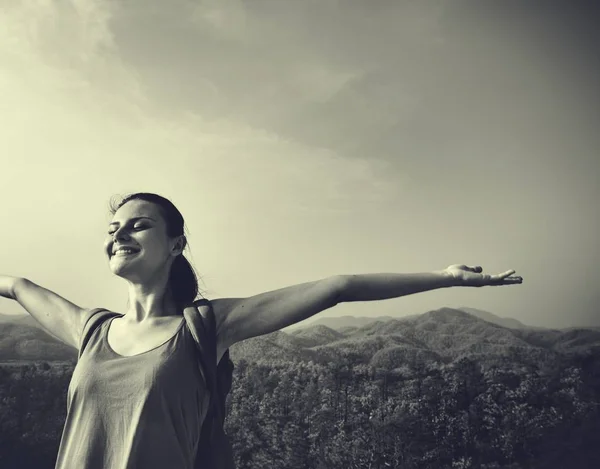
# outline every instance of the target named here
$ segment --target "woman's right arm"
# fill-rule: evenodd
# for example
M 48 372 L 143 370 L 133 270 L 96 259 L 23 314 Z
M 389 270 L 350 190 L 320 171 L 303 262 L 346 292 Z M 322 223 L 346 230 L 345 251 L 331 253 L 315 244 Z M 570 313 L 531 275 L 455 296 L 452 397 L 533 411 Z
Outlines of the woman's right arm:
M 45 330 L 63 342 L 76 348 L 79 348 L 79 338 L 85 323 L 91 312 L 74 304 L 55 293 L 36 284 L 25 278 L 6 276 L 0 276 L 0 296 L 15 300 L 33 317 L 38 321 Z

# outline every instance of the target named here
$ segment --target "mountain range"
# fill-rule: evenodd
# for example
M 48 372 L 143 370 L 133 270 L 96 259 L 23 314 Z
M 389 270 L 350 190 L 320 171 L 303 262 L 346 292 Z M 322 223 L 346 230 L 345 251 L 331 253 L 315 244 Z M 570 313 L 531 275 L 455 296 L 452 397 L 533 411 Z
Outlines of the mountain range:
M 311 361 L 325 363 L 347 361 L 394 369 L 405 363 L 447 362 L 465 356 L 488 360 L 516 357 L 522 362 L 541 362 L 560 354 L 590 351 L 600 352 L 600 330 L 596 328 L 547 329 L 528 326 L 514 319 L 497 317 L 491 313 L 471 308 L 444 308 L 421 314 L 396 318 L 388 316 L 370 318 L 346 316 L 331 318 L 321 318 L 306 326 L 253 338 L 234 345 L 231 349 L 232 360 L 270 363 L 284 361 Z M 76 359 L 75 350 L 61 343 L 43 331 L 30 316 L 9 316 L 0 314 L 0 361 L 19 360 L 51 361 Z
M 393 320 L 405 320 L 417 317 L 417 314 L 399 317 L 386 316 L 370 317 L 343 316 L 335 317 L 327 317 L 319 318 L 306 325 L 300 326 L 296 326 L 296 328 L 306 328 L 318 325 L 323 325 L 339 331 L 348 331 L 352 328 L 358 328 L 363 327 L 374 322 L 385 322 Z M 526 325 L 516 319 L 500 317 L 489 312 L 474 308 L 466 307 L 457 308 L 457 310 L 466 312 L 476 317 L 501 326 L 513 329 L 545 329 L 540 327 Z
M 367 318 L 348 317 L 322 318 L 307 326 L 251 339 L 235 345 L 231 349 L 232 358 L 260 362 L 311 360 L 320 362 L 347 361 L 388 368 L 393 368 L 408 363 L 448 362 L 466 356 L 481 360 L 494 361 L 510 358 L 517 359 L 522 363 L 539 363 L 567 353 L 579 353 L 589 350 L 600 352 L 600 331 L 596 328 L 572 328 L 563 330 L 549 329 L 527 326 L 513 319 L 497 317 L 491 313 L 470 308 L 443 308 L 426 313 L 398 318 L 385 317 Z
M 76 359 L 77 355 L 76 350 L 64 344 L 41 329 L 37 322 L 31 316 L 16 316 L 0 315 L 0 361 L 22 360 L 41 361 L 60 361 Z

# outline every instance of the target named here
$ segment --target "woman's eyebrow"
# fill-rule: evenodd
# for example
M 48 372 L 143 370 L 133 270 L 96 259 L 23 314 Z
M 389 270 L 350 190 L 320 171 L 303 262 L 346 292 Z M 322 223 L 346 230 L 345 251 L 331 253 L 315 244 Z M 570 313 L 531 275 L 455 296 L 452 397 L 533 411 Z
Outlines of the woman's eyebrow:
M 138 217 L 135 217 L 129 220 L 129 221 L 134 222 L 141 219 L 148 219 L 153 221 L 157 221 L 156 220 L 150 217 L 142 216 Z M 114 225 L 118 225 L 121 223 L 117 222 L 112 222 L 108 225 L 110 226 Z

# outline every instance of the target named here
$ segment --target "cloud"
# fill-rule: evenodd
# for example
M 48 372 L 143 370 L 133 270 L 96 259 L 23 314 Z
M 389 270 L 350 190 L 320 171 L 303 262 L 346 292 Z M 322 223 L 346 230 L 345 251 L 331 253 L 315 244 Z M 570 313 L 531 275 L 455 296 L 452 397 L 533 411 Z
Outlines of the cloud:
M 243 1 L 239 0 L 211 0 L 200 2 L 187 2 L 192 11 L 190 16 L 192 23 L 200 29 L 209 29 L 212 35 L 225 40 L 241 41 L 242 42 L 250 40 L 250 33 L 248 27 L 248 19 L 247 10 Z
M 185 107 L 156 98 L 157 88 L 150 85 L 164 67 L 160 51 L 154 58 L 149 44 L 139 51 L 148 61 L 145 66 L 131 59 L 132 45 L 162 21 L 163 33 L 193 23 L 180 17 L 187 7 L 180 1 L 181 10 L 159 17 L 166 9 L 163 3 L 129 4 L 78 0 L 70 3 L 26 2 L 6 9 L 2 15 L 0 56 L 5 66 L 2 83 L 5 108 L 0 111 L 0 122 L 7 133 L 2 143 L 4 155 L 11 155 L 15 162 L 5 174 L 8 183 L 4 191 L 31 189 L 28 197 L 37 199 L 39 194 L 50 193 L 50 197 L 68 203 L 74 192 L 95 190 L 99 194 L 147 184 L 175 194 L 187 185 L 195 188 L 202 175 L 209 174 L 202 186 L 229 204 L 257 209 L 261 204 L 313 211 L 346 210 L 388 199 L 399 189 L 398 180 L 385 178 L 385 165 L 363 159 L 349 160 L 334 148 L 312 144 L 290 134 L 280 134 L 273 126 L 261 124 L 244 113 L 220 106 L 218 113 L 201 106 Z M 354 77 L 350 72 L 335 71 L 319 62 L 302 68 L 290 61 L 288 67 L 295 70 L 286 83 L 294 83 L 303 99 L 324 100 L 341 91 Z M 215 77 L 209 75 L 206 80 L 192 80 L 205 86 L 201 93 L 222 93 L 223 84 L 208 86 Z M 186 76 L 185 59 L 172 59 L 170 73 L 174 76 Z M 186 58 L 192 59 L 195 42 L 177 42 Z M 274 110 L 279 106 L 275 99 L 267 103 Z M 204 31 L 194 31 L 191 36 L 197 40 Z M 98 168 L 91 179 L 91 161 Z M 125 28 L 134 36 L 123 38 Z M 38 177 L 27 178 L 34 169 Z M 169 40 L 168 36 L 159 34 L 160 40 Z M 181 96 L 193 100 L 188 93 Z
M 177 113 L 186 110 L 212 119 L 233 118 L 304 144 L 346 152 L 366 137 L 375 141 L 414 112 L 414 102 L 419 100 L 417 89 L 422 77 L 415 73 L 414 60 L 425 60 L 437 43 L 438 26 L 445 1 L 420 2 L 418 7 L 411 2 L 380 2 L 368 5 L 363 2 L 223 1 L 194 2 L 180 0 L 176 2 L 131 1 L 111 20 L 112 31 L 121 56 L 138 73 L 140 81 L 161 111 Z
M 160 160 L 159 148 L 192 156 L 218 154 L 226 158 L 265 158 L 264 151 L 301 160 L 332 158 L 340 164 L 336 179 L 353 172 L 347 167 L 368 160 L 373 168 L 394 164 L 404 172 L 422 177 L 440 164 L 439 152 L 449 153 L 445 168 L 477 166 L 480 152 L 506 154 L 507 137 L 525 152 L 535 137 L 533 122 L 548 122 L 538 116 L 548 115 L 558 99 L 545 73 L 552 69 L 530 59 L 526 47 L 514 48 L 515 41 L 502 32 L 502 20 L 494 21 L 489 5 L 468 16 L 470 2 L 344 2 L 242 1 L 134 0 L 125 3 L 82 0 L 61 3 L 28 0 L 3 8 L 0 52 L 7 73 L 2 76 L 8 111 L 0 115 L 13 129 L 18 121 L 54 143 L 89 140 L 84 154 L 110 153 L 109 160 L 139 153 Z M 18 135 L 11 135 L 13 149 L 22 144 Z M 385 179 L 386 171 L 374 168 L 374 176 Z M 538 137 L 545 128 L 538 123 Z

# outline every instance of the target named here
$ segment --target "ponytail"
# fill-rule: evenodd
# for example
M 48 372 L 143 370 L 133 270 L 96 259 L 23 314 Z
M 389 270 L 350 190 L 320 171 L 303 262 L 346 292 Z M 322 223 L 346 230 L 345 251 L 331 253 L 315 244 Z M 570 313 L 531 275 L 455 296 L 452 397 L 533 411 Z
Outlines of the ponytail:
M 169 289 L 178 310 L 182 310 L 193 303 L 198 294 L 198 283 L 196 274 L 191 264 L 183 254 L 179 254 L 175 259 L 171 267 L 168 284 Z

